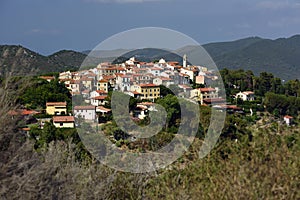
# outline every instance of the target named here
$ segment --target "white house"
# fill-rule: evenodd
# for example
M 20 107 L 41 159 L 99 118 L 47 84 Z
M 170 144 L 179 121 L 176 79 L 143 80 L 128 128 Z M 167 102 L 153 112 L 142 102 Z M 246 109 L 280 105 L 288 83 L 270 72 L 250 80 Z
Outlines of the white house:
M 292 124 L 293 122 L 293 117 L 288 115 L 286 115 L 285 117 L 284 115 L 284 120 L 285 122 L 288 126 Z
M 236 98 L 238 98 L 244 101 L 254 101 L 255 98 L 254 93 L 255 92 L 249 91 L 244 91 L 246 92 L 241 92 L 237 94 L 236 93 Z
M 57 128 L 74 128 L 75 125 L 74 124 L 75 120 L 73 116 L 54 116 L 53 119 L 53 125 Z
M 203 100 L 206 99 L 214 99 L 218 98 L 218 93 L 216 89 L 214 88 L 200 88 L 192 90 L 190 92 L 190 98 L 201 102 L 201 106 L 203 104 Z
M 129 75 L 121 74 L 117 74 L 116 77 L 116 89 L 123 92 L 126 91 L 130 91 L 131 83 L 131 76 Z
M 77 117 L 81 116 L 83 119 L 88 120 L 94 121 L 96 118 L 96 106 L 75 106 L 74 109 L 74 113 L 75 117 Z
M 90 98 L 91 102 L 90 100 L 91 105 L 95 106 L 104 105 L 105 105 L 106 101 L 105 100 L 107 96 L 107 92 L 102 90 L 98 90 L 96 91 L 92 91 L 90 94 Z
M 173 84 L 174 84 L 174 80 L 170 78 L 166 77 L 158 77 L 154 79 L 153 80 L 153 84 L 158 85 L 163 85 L 167 87 Z

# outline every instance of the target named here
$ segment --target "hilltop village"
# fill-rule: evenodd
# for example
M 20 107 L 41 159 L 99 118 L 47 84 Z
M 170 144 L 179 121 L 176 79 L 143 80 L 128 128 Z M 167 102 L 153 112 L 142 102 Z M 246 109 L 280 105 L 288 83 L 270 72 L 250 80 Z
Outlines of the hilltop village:
M 38 125 L 38 129 L 43 129 L 46 122 L 60 129 L 76 128 L 76 119 L 102 124 L 113 120 L 111 104 L 112 92 L 118 91 L 130 96 L 129 114 L 134 121 L 138 122 L 148 119 L 149 113 L 156 110 L 155 106 L 158 101 L 163 101 L 168 94 L 197 103 L 203 107 L 212 108 L 222 112 L 248 116 L 246 120 L 255 122 L 260 118 L 258 114 L 268 110 L 280 118 L 283 124 L 292 125 L 298 109 L 297 101 L 294 101 L 296 89 L 285 88 L 289 84 L 284 85 L 271 74 L 263 73 L 257 79 L 251 72 L 237 71 L 230 72 L 226 69 L 222 70 L 220 75 L 218 71 L 209 70 L 206 66 L 196 66 L 188 64 L 187 56 L 184 55 L 182 63 L 162 59 L 148 63 L 139 61 L 133 57 L 120 64 L 102 63 L 92 69 L 76 71 L 67 71 L 59 73 L 55 76 L 51 75 L 39 76 L 38 79 L 45 82 L 41 85 L 39 80 L 35 85 L 40 89 L 29 88 L 27 92 L 20 97 L 20 102 L 24 105 L 23 109 L 14 110 L 9 112 L 12 117 L 20 115 L 27 120 L 21 130 L 29 134 L 32 125 Z M 174 99 L 164 104 L 173 106 L 169 125 L 179 124 L 175 121 L 180 119 L 179 113 L 180 107 L 173 105 Z M 281 109 L 270 101 L 263 99 L 276 99 L 280 102 L 287 101 L 295 102 L 296 107 L 292 104 L 288 107 Z M 272 97 L 281 91 L 292 93 L 293 98 L 280 100 L 278 96 Z M 271 105 L 264 105 L 267 101 Z M 274 94 L 267 93 L 273 90 Z M 294 116 L 288 115 L 295 112 Z M 224 79 L 224 88 L 222 88 Z
M 171 89 L 176 96 L 193 100 L 207 106 L 214 104 L 215 107 L 224 108 L 230 108 L 241 112 L 241 108 L 226 105 L 226 99 L 218 94 L 219 88 L 210 86 L 219 80 L 219 76 L 213 71 L 209 71 L 206 67 L 200 66 L 192 66 L 187 64 L 187 56 L 183 57 L 183 66 L 176 62 L 166 62 L 163 58 L 156 62 L 147 63 L 138 61 L 133 57 L 121 64 L 101 63 L 95 68 L 87 70 L 72 72 L 68 71 L 60 73 L 58 78 L 60 82 L 63 82 L 71 94 L 73 99 L 80 99 L 80 102 L 76 102 L 73 108 L 73 114 L 76 118 L 80 115 L 83 119 L 94 121 L 99 117 L 111 114 L 111 109 L 105 105 L 109 104 L 108 95 L 109 91 L 120 91 L 140 101 L 132 114 L 135 118 L 144 119 L 149 110 L 154 109 L 154 101 L 161 97 L 161 85 Z M 67 107 L 66 102 L 47 102 L 46 109 L 47 114 L 54 115 L 66 115 L 67 111 Z M 53 116 L 53 122 L 56 127 L 73 127 L 74 117 L 70 116 Z M 240 98 L 254 100 L 254 93 L 249 91 L 238 94 Z M 54 77 L 41 76 L 40 78 L 50 81 L 54 79 Z

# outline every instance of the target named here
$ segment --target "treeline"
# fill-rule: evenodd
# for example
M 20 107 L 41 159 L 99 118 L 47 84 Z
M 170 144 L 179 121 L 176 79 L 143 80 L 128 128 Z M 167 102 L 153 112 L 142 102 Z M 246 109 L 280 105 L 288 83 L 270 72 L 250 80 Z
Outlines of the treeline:
M 68 105 L 68 110 L 71 110 L 71 106 L 72 98 L 70 93 L 68 89 L 65 87 L 64 83 L 59 82 L 58 78 L 49 82 L 45 80 L 37 78 L 31 78 L 31 87 L 28 87 L 24 92 L 18 99 L 19 103 L 30 109 L 45 109 L 46 105 L 46 102 L 64 102 L 66 101 Z
M 265 94 L 265 98 L 264 103 L 266 107 L 267 111 L 271 113 L 277 117 L 281 116 L 279 115 L 284 115 L 289 114 L 287 115 L 297 116 L 297 115 L 300 110 L 300 98 L 298 97 L 282 95 L 283 94 L 277 94 L 270 92 L 269 92 Z
M 240 91 L 254 91 L 256 95 L 260 97 L 264 97 L 267 92 L 272 92 L 276 94 L 282 94 L 296 97 L 300 97 L 300 81 L 296 79 L 297 80 L 293 80 L 285 81 L 280 79 L 276 77 L 271 73 L 263 72 L 258 76 L 254 76 L 253 71 L 245 71 L 241 69 L 239 70 L 230 70 L 225 68 L 219 71 L 223 79 L 225 88 L 226 88 L 226 93 L 228 97 L 235 94 Z

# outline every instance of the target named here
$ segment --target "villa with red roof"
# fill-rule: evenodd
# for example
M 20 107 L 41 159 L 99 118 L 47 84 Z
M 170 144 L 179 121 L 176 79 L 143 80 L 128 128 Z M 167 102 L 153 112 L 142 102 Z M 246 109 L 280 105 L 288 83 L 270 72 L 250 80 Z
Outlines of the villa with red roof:
M 191 94 L 190 98 L 198 101 L 202 104 L 201 105 L 203 104 L 203 100 L 206 99 L 207 102 L 212 102 L 208 100 L 211 99 L 213 101 L 217 99 L 218 99 L 218 93 L 215 88 L 196 88 L 198 89 L 191 90 Z
M 47 102 L 46 105 L 46 113 L 49 115 L 63 115 L 67 114 L 67 103 L 65 102 Z
M 240 93 L 236 94 L 236 98 L 238 98 L 244 101 L 254 101 L 255 99 L 254 92 L 250 91 L 246 91 L 244 92 L 238 92 Z
M 75 127 L 74 122 L 75 124 L 75 120 L 73 116 L 53 116 L 53 125 L 57 128 L 73 128 Z

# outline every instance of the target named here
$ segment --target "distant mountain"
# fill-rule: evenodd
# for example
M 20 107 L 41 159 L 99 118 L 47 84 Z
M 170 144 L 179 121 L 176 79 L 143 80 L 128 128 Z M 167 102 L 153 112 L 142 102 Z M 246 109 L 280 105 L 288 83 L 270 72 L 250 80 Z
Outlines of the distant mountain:
M 167 50 L 150 48 L 134 50 L 119 49 L 104 51 L 106 50 L 87 51 L 80 53 L 75 51 L 65 50 L 57 52 L 49 56 L 44 56 L 30 50 L 21 46 L 9 45 L 0 45 L 0 75 L 10 72 L 16 75 L 25 75 L 30 73 L 34 74 L 39 73 L 56 72 L 63 71 L 67 69 L 78 69 L 84 60 L 84 66 L 94 66 L 101 62 L 107 61 L 112 62 L 121 62 L 133 56 L 138 60 L 147 62 L 156 60 L 163 58 L 169 61 L 177 61 L 182 63 L 182 55 L 186 53 L 196 57 L 199 50 L 196 46 L 187 46 L 171 52 Z M 291 79 L 300 79 L 300 34 L 289 38 L 282 38 L 274 40 L 252 37 L 234 41 L 205 44 L 203 47 L 213 59 L 219 68 L 252 70 L 256 74 L 265 71 L 273 73 L 276 76 L 286 80 Z
M 59 72 L 72 69 L 76 70 L 80 67 L 82 62 L 88 57 L 85 54 L 73 51 L 67 50 L 60 51 L 53 54 L 49 56 L 44 56 L 28 49 L 19 45 L 0 45 L 0 76 L 4 76 L 8 74 L 21 76 L 26 75 L 32 75 L 43 74 L 51 72 Z M 91 65 L 95 65 L 99 63 L 97 58 L 89 58 L 85 62 Z
M 57 52 L 47 57 L 55 63 L 60 66 L 77 67 L 79 67 L 83 61 L 86 57 L 86 55 L 85 54 L 70 50 L 64 50 Z
M 167 61 L 176 61 L 180 63 L 182 63 L 182 57 L 177 54 L 167 50 L 152 48 L 145 48 L 143 49 L 138 49 L 130 51 L 115 59 L 114 62 L 115 63 L 120 63 L 124 62 L 129 59 L 129 58 L 134 57 L 139 61 L 146 62 L 151 62 L 163 58 Z
M 120 56 L 133 50 L 134 49 L 118 49 L 114 50 L 95 50 L 89 51 L 89 50 L 81 52 L 92 57 L 101 58 L 115 58 Z
M 232 42 L 208 44 L 203 46 L 211 56 L 219 68 L 240 69 L 248 70 L 252 70 L 256 74 L 265 71 L 273 73 L 276 76 L 286 80 L 291 79 L 300 79 L 300 35 L 298 35 L 288 38 L 282 38 L 274 40 L 265 39 L 257 38 L 249 38 Z

